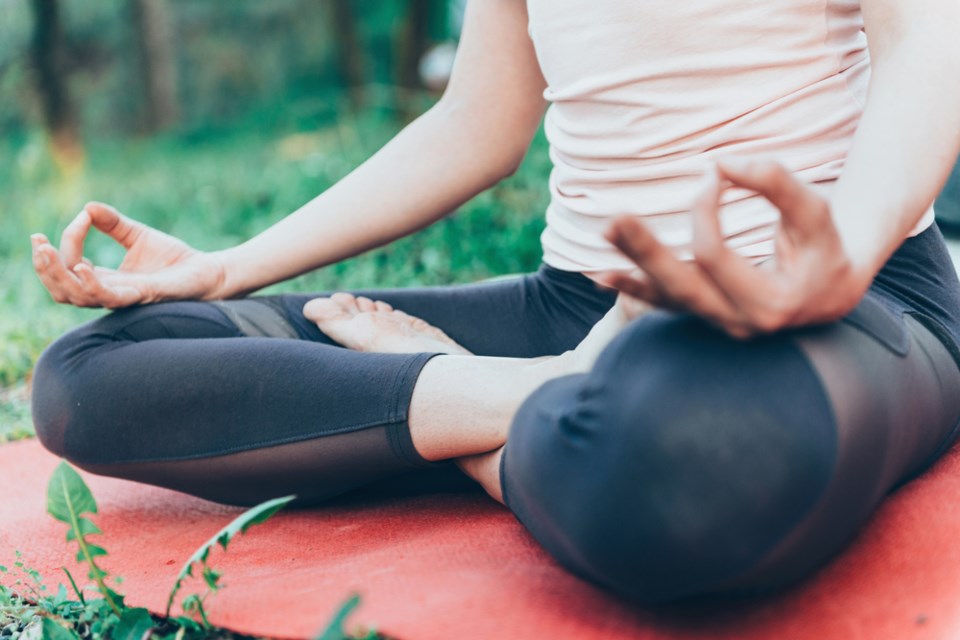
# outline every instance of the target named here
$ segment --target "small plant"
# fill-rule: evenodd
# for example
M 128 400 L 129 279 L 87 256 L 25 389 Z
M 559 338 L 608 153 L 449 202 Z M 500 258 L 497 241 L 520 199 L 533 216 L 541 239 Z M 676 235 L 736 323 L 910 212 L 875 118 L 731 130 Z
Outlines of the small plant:
M 89 536 L 99 535 L 103 532 L 86 516 L 98 513 L 97 503 L 87 485 L 73 468 L 65 462 L 60 462 L 49 482 L 47 496 L 47 510 L 56 519 L 69 525 L 66 537 L 67 543 L 76 542 L 78 546 L 77 561 L 88 566 L 88 578 L 94 581 L 97 590 L 102 597 L 102 601 L 88 603 L 73 577 L 67 569 L 63 569 L 81 603 L 93 620 L 91 633 L 108 632 L 112 640 L 140 640 L 153 626 L 153 621 L 147 609 L 127 607 L 124 602 L 124 596 L 107 584 L 109 574 L 98 565 L 97 558 L 109 555 L 106 549 L 89 541 Z M 44 637 L 56 640 L 79 637 L 75 632 L 56 625 L 56 629 L 50 627 L 44 619 Z
M 222 529 L 191 556 L 178 575 L 168 599 L 166 620 L 152 616 L 147 609 L 128 607 L 118 589 L 120 577 L 113 578 L 98 564 L 97 559 L 108 556 L 106 549 L 92 542 L 89 537 L 103 534 L 90 518 L 99 511 L 95 499 L 79 474 L 65 462 L 57 467 L 48 485 L 47 508 L 51 515 L 68 526 L 66 541 L 77 545 L 77 561 L 86 566 L 93 587 L 80 588 L 67 568 L 62 568 L 77 600 L 71 600 L 68 589 L 60 583 L 55 594 L 48 593 L 39 573 L 25 566 L 18 551 L 12 570 L 0 564 L 0 640 L 17 640 L 21 637 L 46 640 L 198 640 L 209 638 L 241 640 L 243 636 L 210 627 L 205 608 L 207 598 L 221 589 L 221 574 L 209 565 L 210 554 L 218 545 L 225 550 L 233 539 L 253 526 L 264 522 L 293 500 L 293 496 L 271 500 L 246 511 Z M 344 629 L 346 619 L 360 603 L 359 595 L 353 595 L 343 604 L 317 640 L 382 640 L 383 636 L 370 629 L 360 636 L 348 634 Z M 207 588 L 205 593 L 189 595 L 180 602 L 185 614 L 199 616 L 199 622 L 190 617 L 170 617 L 170 610 L 185 582 L 197 569 Z M 94 589 L 100 597 L 92 599 L 84 593 Z
M 69 528 L 66 535 L 67 544 L 74 540 L 78 545 L 77 562 L 86 563 L 89 568 L 88 577 L 93 580 L 108 606 L 119 616 L 123 605 L 123 597 L 105 584 L 108 574 L 98 566 L 95 558 L 108 555 L 104 548 L 90 542 L 87 537 L 103 533 L 85 514 L 96 514 L 98 509 L 95 499 L 87 486 L 77 472 L 64 461 L 55 470 L 48 486 L 47 499 L 47 511 L 56 519 L 67 524 Z M 72 577 L 67 571 L 68 576 L 82 602 L 83 597 Z
M 221 589 L 220 580 L 222 575 L 208 564 L 210 553 L 219 544 L 225 551 L 235 536 L 245 533 L 251 526 L 264 522 L 293 500 L 296 496 L 288 496 L 267 501 L 254 507 L 240 515 L 194 552 L 181 570 L 169 595 L 165 614 L 169 616 L 177 594 L 187 577 L 192 577 L 195 565 L 200 568 L 202 577 L 207 587 L 206 593 L 202 595 L 194 594 L 183 599 L 181 606 L 186 613 L 198 613 L 205 627 L 210 627 L 203 604 L 207 598 Z

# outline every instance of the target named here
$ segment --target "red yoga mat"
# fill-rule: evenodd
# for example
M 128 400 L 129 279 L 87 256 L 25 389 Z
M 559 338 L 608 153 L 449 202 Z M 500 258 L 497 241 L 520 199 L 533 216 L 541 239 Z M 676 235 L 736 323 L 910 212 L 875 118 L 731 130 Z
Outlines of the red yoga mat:
M 648 609 L 632 607 L 568 574 L 551 560 L 507 511 L 479 493 L 392 496 L 373 492 L 323 508 L 282 512 L 217 554 L 212 564 L 224 572 L 226 588 L 207 604 L 212 623 L 251 635 L 285 638 L 312 638 L 352 591 L 364 597 L 348 626 L 369 625 L 387 634 L 408 640 L 508 638 L 682 640 L 857 640 L 952 639 L 960 636 L 960 447 L 941 460 L 935 468 L 891 497 L 848 550 L 816 575 L 787 592 L 760 600 L 733 604 Z M 125 577 L 122 587 L 130 604 L 162 613 L 170 586 L 186 557 L 240 512 L 170 491 L 85 475 L 101 507 L 95 522 L 105 531 L 97 542 L 111 552 L 102 564 L 113 574 Z M 65 527 L 45 514 L 45 487 L 57 461 L 34 441 L 0 446 L 0 564 L 11 565 L 15 549 L 52 584 L 63 578 L 59 566 L 73 567 L 73 550 L 64 543 Z

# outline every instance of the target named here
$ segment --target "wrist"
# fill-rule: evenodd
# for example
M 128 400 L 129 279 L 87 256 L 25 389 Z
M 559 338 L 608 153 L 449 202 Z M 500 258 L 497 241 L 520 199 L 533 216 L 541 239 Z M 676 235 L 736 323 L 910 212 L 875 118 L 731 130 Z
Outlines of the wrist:
M 211 287 L 203 296 L 203 300 L 222 300 L 237 297 L 240 291 L 236 284 L 237 279 L 235 253 L 231 250 L 222 250 L 208 253 L 214 277 Z
M 885 259 L 882 228 L 875 220 L 871 222 L 863 218 L 863 207 L 846 208 L 840 203 L 834 200 L 829 203 L 833 222 L 844 264 L 831 277 L 833 290 L 836 296 L 838 316 L 846 315 L 858 304 L 868 290 Z
M 837 232 L 842 250 L 849 263 L 849 273 L 851 280 L 861 285 L 866 290 L 881 267 L 886 258 L 887 251 L 885 238 L 890 232 L 875 220 L 864 219 L 862 207 L 851 208 L 835 200 L 830 203 L 832 219 Z

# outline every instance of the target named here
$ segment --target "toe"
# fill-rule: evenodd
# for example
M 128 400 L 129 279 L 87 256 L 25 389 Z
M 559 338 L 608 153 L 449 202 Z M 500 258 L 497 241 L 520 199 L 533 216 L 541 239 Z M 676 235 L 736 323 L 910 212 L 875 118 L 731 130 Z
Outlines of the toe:
M 338 292 L 331 295 L 329 299 L 339 305 L 345 310 L 350 311 L 354 313 L 358 311 L 357 300 L 355 296 L 349 293 L 342 292 Z
M 424 320 L 420 318 L 413 317 L 411 320 L 411 325 L 417 330 L 422 332 L 426 332 L 435 329 L 435 327 Z
M 345 311 L 343 307 L 331 298 L 317 298 L 307 302 L 303 309 L 303 315 L 308 319 L 314 322 L 323 322 L 344 315 Z
M 389 304 L 385 302 L 381 301 L 375 301 L 376 311 L 381 312 L 385 312 L 385 313 L 394 311 L 393 307 Z
M 356 298 L 356 302 L 358 309 L 362 312 L 373 312 L 377 310 L 374 301 L 366 297 L 361 296 Z

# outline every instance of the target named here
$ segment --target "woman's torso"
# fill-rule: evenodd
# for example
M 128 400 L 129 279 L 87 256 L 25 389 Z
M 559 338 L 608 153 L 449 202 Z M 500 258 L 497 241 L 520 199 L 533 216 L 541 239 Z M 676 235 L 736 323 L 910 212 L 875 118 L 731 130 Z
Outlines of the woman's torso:
M 544 261 L 559 269 L 589 272 L 629 265 L 601 236 L 612 217 L 629 213 L 644 218 L 661 240 L 685 255 L 691 236 L 689 212 L 708 162 L 721 157 L 771 158 L 780 162 L 806 182 L 829 188 L 841 171 L 864 105 L 871 67 L 858 0 L 586 0 L 528 0 L 530 33 L 548 86 L 545 95 L 551 103 L 545 125 L 554 167 L 550 182 L 551 198 L 543 240 Z M 777 211 L 763 199 L 746 191 L 730 190 L 724 195 L 723 227 L 729 243 L 745 256 L 762 257 L 772 254 Z M 929 227 L 932 212 L 913 231 Z

